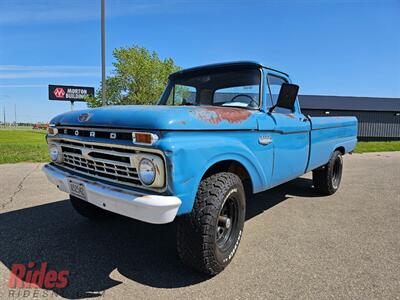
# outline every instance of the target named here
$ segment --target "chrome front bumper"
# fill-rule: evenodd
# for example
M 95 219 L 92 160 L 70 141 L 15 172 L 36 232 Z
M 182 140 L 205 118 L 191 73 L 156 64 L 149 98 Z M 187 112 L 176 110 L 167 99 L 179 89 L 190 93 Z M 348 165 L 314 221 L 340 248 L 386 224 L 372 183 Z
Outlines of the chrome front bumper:
M 46 164 L 42 169 L 51 183 L 56 185 L 60 190 L 70 194 L 69 180 L 72 179 L 81 183 L 85 186 L 87 198 L 87 201 L 103 209 L 135 219 L 154 224 L 161 224 L 168 223 L 173 221 L 181 204 L 181 200 L 177 197 L 171 196 L 140 194 L 135 192 L 105 184 L 89 180 L 78 176 L 72 175 L 52 165 Z

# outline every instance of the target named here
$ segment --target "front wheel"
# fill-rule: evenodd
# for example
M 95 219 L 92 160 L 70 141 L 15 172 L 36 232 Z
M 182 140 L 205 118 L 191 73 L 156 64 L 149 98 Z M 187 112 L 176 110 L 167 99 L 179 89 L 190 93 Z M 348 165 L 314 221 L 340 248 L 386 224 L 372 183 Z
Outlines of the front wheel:
M 202 180 L 199 187 L 192 212 L 179 218 L 177 224 L 177 247 L 178 253 L 182 261 L 189 266 L 199 271 L 210 275 L 214 275 L 220 272 L 229 264 L 237 250 L 243 231 L 245 216 L 245 195 L 243 186 L 239 177 L 235 174 L 222 172 L 211 176 Z
M 313 171 L 313 183 L 315 188 L 321 193 L 325 195 L 331 195 L 335 193 L 339 188 L 341 181 L 342 174 L 343 168 L 343 160 L 342 155 L 340 151 L 335 151 L 331 157 L 328 163 L 322 167 Z

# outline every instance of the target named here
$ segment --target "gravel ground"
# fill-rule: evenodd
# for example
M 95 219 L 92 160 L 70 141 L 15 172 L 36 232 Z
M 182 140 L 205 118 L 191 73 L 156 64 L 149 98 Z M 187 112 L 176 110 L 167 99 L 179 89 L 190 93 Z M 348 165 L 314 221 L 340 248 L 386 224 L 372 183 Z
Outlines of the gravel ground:
M 178 259 L 175 248 L 175 224 L 161 225 L 151 225 L 121 217 L 103 224 L 91 223 L 75 213 L 67 199 L 67 195 L 60 192 L 48 182 L 40 170 L 41 164 L 28 163 L 0 165 L 0 299 L 26 295 L 25 299 L 35 296 L 48 299 L 64 297 L 76 299 L 98 297 L 109 299 L 179 299 L 183 298 L 224 299 L 300 299 L 400 299 L 400 152 L 346 155 L 342 186 L 334 196 L 321 197 L 313 191 L 309 174 L 266 192 L 257 195 L 249 200 L 244 235 L 235 259 L 225 271 L 212 278 L 195 273 L 183 266 Z M 35 289 L 8 289 L 8 281 L 12 264 L 30 262 L 48 262 L 47 270 L 70 270 L 67 288 L 50 290 Z

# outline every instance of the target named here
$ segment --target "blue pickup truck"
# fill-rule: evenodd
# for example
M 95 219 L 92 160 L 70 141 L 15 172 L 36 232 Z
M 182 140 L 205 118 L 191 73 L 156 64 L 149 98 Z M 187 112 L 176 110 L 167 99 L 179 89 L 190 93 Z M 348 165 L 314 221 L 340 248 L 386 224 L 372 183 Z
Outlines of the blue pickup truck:
M 199 271 L 212 275 L 219 273 L 229 264 L 237 250 L 244 228 L 246 196 L 264 191 L 312 171 L 314 188 L 323 194 L 330 195 L 336 192 L 340 185 L 343 165 L 342 156 L 353 150 L 356 144 L 357 120 L 353 117 L 310 117 L 302 114 L 297 96 L 298 86 L 292 83 L 287 74 L 254 62 L 232 62 L 185 69 L 170 75 L 168 83 L 157 105 L 151 106 L 110 106 L 61 114 L 51 120 L 47 138 L 51 162 L 43 167 L 48 179 L 61 190 L 69 194 L 72 205 L 79 214 L 94 220 L 104 220 L 118 214 L 151 223 L 161 224 L 177 220 L 177 251 L 183 262 Z

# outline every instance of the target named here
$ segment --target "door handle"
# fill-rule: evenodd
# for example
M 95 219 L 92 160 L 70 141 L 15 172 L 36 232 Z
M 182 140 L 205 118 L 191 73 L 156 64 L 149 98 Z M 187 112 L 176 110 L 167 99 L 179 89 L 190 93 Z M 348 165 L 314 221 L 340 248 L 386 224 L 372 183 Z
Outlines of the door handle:
M 263 145 L 267 145 L 272 143 L 272 137 L 270 136 L 260 136 L 258 140 L 259 144 Z
M 308 122 L 308 119 L 306 118 L 300 118 L 299 120 L 302 122 Z

